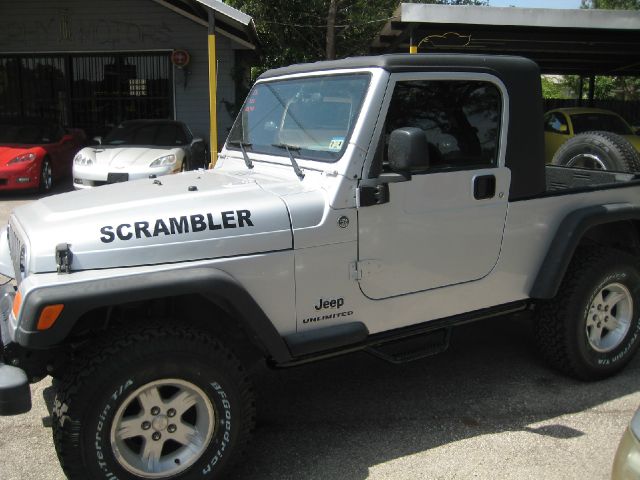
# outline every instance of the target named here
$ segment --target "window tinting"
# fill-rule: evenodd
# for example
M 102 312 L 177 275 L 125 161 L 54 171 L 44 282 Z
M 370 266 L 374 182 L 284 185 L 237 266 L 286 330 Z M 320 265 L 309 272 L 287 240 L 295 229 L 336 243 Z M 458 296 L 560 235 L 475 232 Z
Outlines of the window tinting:
M 156 144 L 167 146 L 179 146 L 184 145 L 188 142 L 185 134 L 183 130 L 179 125 L 172 124 L 160 125 L 157 133 Z
M 103 141 L 103 145 L 134 146 L 160 146 L 173 147 L 187 144 L 188 142 L 185 132 L 180 126 L 174 123 L 136 122 L 126 122 L 113 129 Z
M 631 135 L 632 133 L 627 125 L 617 116 L 605 113 L 590 113 L 586 114 L 577 114 L 570 116 L 573 124 L 574 134 L 584 133 L 582 132 L 597 130 L 606 131 L 622 135 Z
M 497 166 L 501 110 L 501 97 L 498 88 L 491 83 L 479 81 L 436 81 L 414 81 L 398 82 L 395 87 L 387 118 L 386 127 L 387 138 L 390 133 L 397 128 L 416 127 L 424 130 L 429 146 L 429 161 L 430 169 L 462 169 Z

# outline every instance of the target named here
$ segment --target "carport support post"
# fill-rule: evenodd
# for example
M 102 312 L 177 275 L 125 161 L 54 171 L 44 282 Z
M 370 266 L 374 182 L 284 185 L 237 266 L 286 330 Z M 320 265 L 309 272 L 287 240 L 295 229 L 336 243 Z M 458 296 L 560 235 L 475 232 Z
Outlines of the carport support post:
M 579 80 L 578 102 L 577 106 L 580 107 L 582 106 L 583 102 L 584 79 L 584 78 L 581 74 Z
M 593 107 L 594 103 L 595 89 L 595 75 L 591 75 L 589 78 L 589 94 L 588 98 L 589 102 L 588 105 L 589 107 Z
M 409 53 L 411 54 L 415 54 L 418 52 L 418 48 L 416 44 L 415 45 L 414 34 L 414 29 L 413 25 L 410 29 L 410 40 Z
M 208 12 L 208 56 L 209 78 L 210 123 L 210 148 L 211 156 L 209 168 L 212 168 L 216 163 L 218 154 L 217 121 L 217 82 L 216 61 L 215 19 L 213 10 L 209 9 Z

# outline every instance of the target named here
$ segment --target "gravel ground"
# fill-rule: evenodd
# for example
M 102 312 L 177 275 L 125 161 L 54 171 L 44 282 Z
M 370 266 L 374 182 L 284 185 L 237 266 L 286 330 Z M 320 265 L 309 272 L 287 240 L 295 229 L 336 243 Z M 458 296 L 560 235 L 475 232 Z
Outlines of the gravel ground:
M 362 353 L 287 370 L 274 371 L 259 367 L 254 373 L 258 402 L 258 423 L 251 446 L 239 466 L 225 478 L 229 480 L 381 479 L 528 479 L 563 480 L 608 479 L 615 450 L 628 421 L 640 403 L 640 357 L 636 358 L 619 376 L 593 384 L 574 381 L 548 370 L 538 359 L 531 343 L 531 320 L 525 316 L 511 316 L 461 327 L 454 332 L 451 349 L 438 356 L 395 367 Z M 35 407 L 29 414 L 0 418 L 0 480 L 64 480 L 51 440 L 49 411 L 44 398 L 52 399 L 49 379 L 32 386 Z M 34 199 L 34 195 L 0 195 L 0 222 L 4 224 L 11 208 Z

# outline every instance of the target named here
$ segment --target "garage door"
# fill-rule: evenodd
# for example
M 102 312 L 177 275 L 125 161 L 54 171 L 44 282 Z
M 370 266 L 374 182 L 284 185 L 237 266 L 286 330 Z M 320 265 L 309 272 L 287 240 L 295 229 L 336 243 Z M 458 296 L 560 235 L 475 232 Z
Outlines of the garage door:
M 0 56 L 0 116 L 43 117 L 61 121 L 66 125 L 84 129 L 89 136 L 102 135 L 123 120 L 146 118 L 173 118 L 173 72 L 168 53 L 130 53 Z

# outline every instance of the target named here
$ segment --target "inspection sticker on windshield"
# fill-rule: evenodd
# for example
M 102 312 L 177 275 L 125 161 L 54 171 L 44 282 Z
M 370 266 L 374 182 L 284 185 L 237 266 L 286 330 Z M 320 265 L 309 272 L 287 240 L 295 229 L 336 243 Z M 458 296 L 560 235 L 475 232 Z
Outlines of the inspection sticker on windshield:
M 329 148 L 332 150 L 338 151 L 341 149 L 344 142 L 344 137 L 335 137 L 333 138 L 332 138 L 329 144 Z

